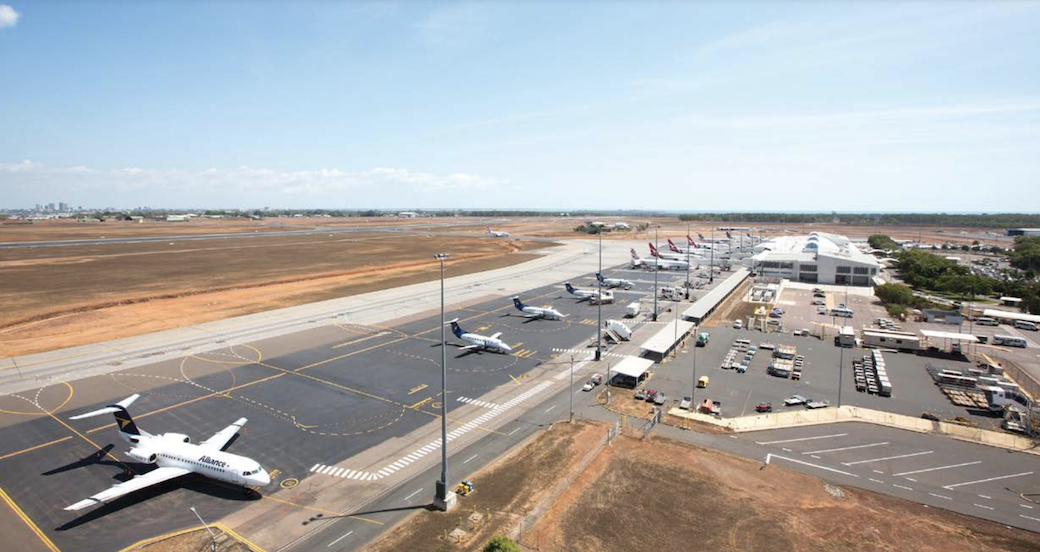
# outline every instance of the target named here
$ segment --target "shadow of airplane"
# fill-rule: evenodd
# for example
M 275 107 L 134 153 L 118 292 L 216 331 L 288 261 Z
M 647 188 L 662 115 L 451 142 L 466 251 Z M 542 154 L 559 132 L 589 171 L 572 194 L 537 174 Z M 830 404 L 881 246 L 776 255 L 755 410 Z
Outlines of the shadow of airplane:
M 198 474 L 187 474 L 181 477 L 145 488 L 105 504 L 55 528 L 56 531 L 67 531 L 137 504 L 179 489 L 184 489 L 224 500 L 245 501 L 254 501 L 263 498 L 260 493 L 252 489 L 234 486 L 210 479 Z M 154 466 L 148 465 L 148 471 L 155 470 Z M 114 478 L 119 479 L 124 476 L 122 472 Z
M 41 473 L 44 477 L 57 474 L 92 465 L 102 464 L 103 465 L 118 465 L 113 461 L 104 461 L 105 456 L 114 449 L 115 444 L 110 444 L 83 458 L 66 465 Z

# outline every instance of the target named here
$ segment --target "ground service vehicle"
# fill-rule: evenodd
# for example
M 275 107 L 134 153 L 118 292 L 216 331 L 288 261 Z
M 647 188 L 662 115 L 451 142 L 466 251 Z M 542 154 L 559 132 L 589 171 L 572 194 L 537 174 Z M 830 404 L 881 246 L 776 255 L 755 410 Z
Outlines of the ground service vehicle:
M 710 378 L 707 376 L 701 376 L 698 381 L 697 387 L 700 388 L 706 388 L 708 387 L 710 382 Z
M 1000 345 L 1024 348 L 1027 346 L 1025 339 L 1019 337 L 1003 335 L 993 335 L 993 345 Z
M 804 404 L 810 400 L 802 396 L 796 394 L 789 398 L 784 400 L 785 406 L 794 406 Z
M 975 320 L 975 324 L 986 326 L 998 326 L 999 322 L 996 319 L 987 317 L 980 317 Z
M 1019 320 L 1014 322 L 1014 326 L 1015 328 L 1028 330 L 1033 331 L 1038 331 L 1038 328 L 1036 324 L 1028 321 Z

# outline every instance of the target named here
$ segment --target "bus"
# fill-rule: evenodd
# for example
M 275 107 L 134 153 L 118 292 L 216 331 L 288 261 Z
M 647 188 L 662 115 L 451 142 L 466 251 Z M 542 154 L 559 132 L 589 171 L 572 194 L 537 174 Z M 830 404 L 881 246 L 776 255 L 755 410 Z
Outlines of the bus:
M 1029 321 L 1019 320 L 1014 321 L 1014 327 L 1019 329 L 1023 329 L 1033 331 L 1038 331 L 1038 326 L 1034 323 Z
M 853 316 L 853 311 L 847 308 L 839 307 L 831 309 L 830 315 L 837 317 L 852 318 Z
M 1027 347 L 1025 338 L 1003 335 L 995 335 L 993 338 L 994 345 L 1002 345 L 1012 347 L 1019 347 L 1023 348 Z
M 998 326 L 999 322 L 996 319 L 988 317 L 980 317 L 975 320 L 975 324 L 986 326 Z

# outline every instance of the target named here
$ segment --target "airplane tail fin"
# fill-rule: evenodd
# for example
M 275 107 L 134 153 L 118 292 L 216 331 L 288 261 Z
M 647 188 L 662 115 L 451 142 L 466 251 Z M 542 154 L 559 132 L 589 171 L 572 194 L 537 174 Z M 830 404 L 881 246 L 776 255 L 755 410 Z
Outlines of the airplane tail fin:
M 635 249 L 630 249 L 631 255 L 633 260 L 638 261 L 639 259 L 637 252 L 636 253 Z
M 126 399 L 101 409 L 75 416 L 69 418 L 73 420 L 77 420 L 110 413 L 114 415 L 116 421 L 120 432 L 131 435 L 141 435 L 142 433 L 126 409 L 141 396 L 138 394 L 134 394 Z
M 458 319 L 457 318 L 450 321 L 449 322 L 451 326 L 452 331 L 455 336 L 461 338 L 462 334 L 465 333 L 461 328 L 458 323 Z
M 596 276 L 597 280 L 602 283 L 605 280 L 602 274 L 598 272 L 597 271 Z
M 694 240 L 688 235 L 685 237 L 687 237 L 688 245 L 691 247 L 695 246 L 696 244 Z
M 669 238 L 668 241 L 667 239 L 670 250 L 676 253 L 681 253 L 681 251 Z
M 525 305 L 520 301 L 519 296 L 515 296 L 512 298 L 514 305 L 518 310 L 523 311 Z
M 652 243 L 648 243 L 652 257 L 660 257 L 659 253 L 655 247 Z
M 566 282 L 565 285 L 565 289 L 570 293 L 575 293 L 575 289 L 571 284 L 570 282 Z

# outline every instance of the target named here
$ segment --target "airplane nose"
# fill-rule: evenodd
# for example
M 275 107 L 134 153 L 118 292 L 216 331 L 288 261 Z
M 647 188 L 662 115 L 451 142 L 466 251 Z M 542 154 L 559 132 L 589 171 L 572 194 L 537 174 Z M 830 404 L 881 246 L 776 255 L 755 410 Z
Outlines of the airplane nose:
M 271 479 L 269 474 L 266 470 L 262 470 L 259 474 L 256 475 L 258 482 L 259 486 L 265 486 L 271 483 Z

